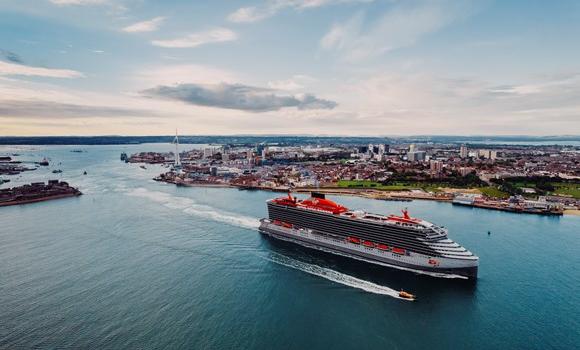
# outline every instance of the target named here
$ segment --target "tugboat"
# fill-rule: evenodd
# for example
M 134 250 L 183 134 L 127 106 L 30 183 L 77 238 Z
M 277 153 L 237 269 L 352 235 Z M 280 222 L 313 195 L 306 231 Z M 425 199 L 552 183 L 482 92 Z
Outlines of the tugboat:
M 399 293 L 399 297 L 407 299 L 414 301 L 416 299 L 415 295 L 412 294 L 404 291 L 405 290 L 401 290 Z

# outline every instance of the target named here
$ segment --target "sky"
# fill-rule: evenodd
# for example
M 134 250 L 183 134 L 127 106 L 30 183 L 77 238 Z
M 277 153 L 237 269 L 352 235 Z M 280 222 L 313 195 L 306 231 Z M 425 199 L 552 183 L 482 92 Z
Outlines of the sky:
M 413 0 L 253 0 L 249 1 L 151 0 L 0 0 L 0 136 L 73 135 L 170 135 L 176 130 L 185 135 L 286 134 L 372 136 L 409 135 L 580 135 L 580 1 L 498 0 L 425 1 Z

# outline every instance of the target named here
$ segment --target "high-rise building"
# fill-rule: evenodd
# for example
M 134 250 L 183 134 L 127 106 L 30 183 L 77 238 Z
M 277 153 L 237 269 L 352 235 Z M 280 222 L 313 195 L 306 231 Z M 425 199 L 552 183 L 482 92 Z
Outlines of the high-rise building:
M 477 155 L 478 153 L 478 157 L 482 157 L 486 159 L 495 160 L 497 157 L 497 151 L 493 150 L 483 149 L 479 149 Z
M 260 144 L 256 144 L 256 154 L 260 155 L 266 147 L 267 146 L 263 143 L 258 143 Z
M 230 156 L 229 149 L 228 147 L 224 147 L 221 153 L 222 155 L 222 161 L 229 161 Z
M 462 144 L 460 148 L 460 157 L 463 159 L 468 157 L 468 150 L 466 145 L 464 144 Z
M 430 163 L 430 168 L 431 172 L 436 173 L 438 174 L 442 172 L 443 168 L 443 162 L 435 160 L 432 160 L 428 163 Z
M 367 153 L 369 157 L 372 157 L 374 153 L 374 146 L 373 144 L 369 144 L 368 146 Z
M 414 162 L 415 161 L 424 161 L 426 157 L 426 152 L 424 151 L 412 151 L 414 152 L 409 152 L 407 153 L 407 157 L 408 161 Z
M 414 144 L 410 144 L 409 148 L 409 152 L 415 152 L 416 148 L 416 145 Z
M 203 158 L 206 159 L 210 158 L 212 157 L 214 153 L 213 154 L 214 149 L 212 148 L 205 148 L 203 154 Z
M 465 176 L 473 172 L 474 170 L 473 168 L 465 167 L 460 167 L 459 169 L 459 173 L 463 176 Z

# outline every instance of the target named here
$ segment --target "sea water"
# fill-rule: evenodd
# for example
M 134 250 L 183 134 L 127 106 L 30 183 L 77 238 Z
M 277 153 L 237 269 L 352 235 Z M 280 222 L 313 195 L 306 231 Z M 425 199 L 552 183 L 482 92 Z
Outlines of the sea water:
M 13 180 L 0 188 L 49 179 L 65 180 L 85 193 L 80 197 L 0 208 L 0 348 L 162 349 L 490 349 L 507 348 L 530 349 L 575 349 L 580 343 L 580 217 L 549 217 L 501 212 L 427 201 L 389 202 L 350 197 L 330 197 L 349 207 L 380 213 L 397 213 L 406 206 L 411 214 L 449 228 L 450 237 L 480 256 L 479 278 L 477 283 L 431 277 L 334 256 L 266 238 L 257 232 L 258 219 L 266 216 L 265 200 L 280 194 L 222 188 L 183 188 L 151 180 L 166 169 L 161 166 L 126 164 L 119 160 L 120 152 L 170 151 L 171 144 L 102 146 L 0 146 L 0 154 L 19 154 L 15 159 L 30 163 L 47 157 L 51 166 L 13 176 L 2 176 Z M 411 302 L 397 298 L 400 288 L 417 295 L 417 301 Z M 55 168 L 64 172 L 53 175 Z

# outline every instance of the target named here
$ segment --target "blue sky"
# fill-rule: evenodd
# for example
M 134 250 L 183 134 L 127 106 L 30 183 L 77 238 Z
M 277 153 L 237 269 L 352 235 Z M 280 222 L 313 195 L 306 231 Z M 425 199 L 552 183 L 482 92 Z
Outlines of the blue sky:
M 167 1 L 124 0 L 5 0 L 0 2 L 0 135 L 97 135 L 108 134 L 135 135 L 171 134 L 177 127 L 182 134 L 313 134 L 323 135 L 513 134 L 580 134 L 580 3 L 576 1 L 488 1 L 341 0 Z

